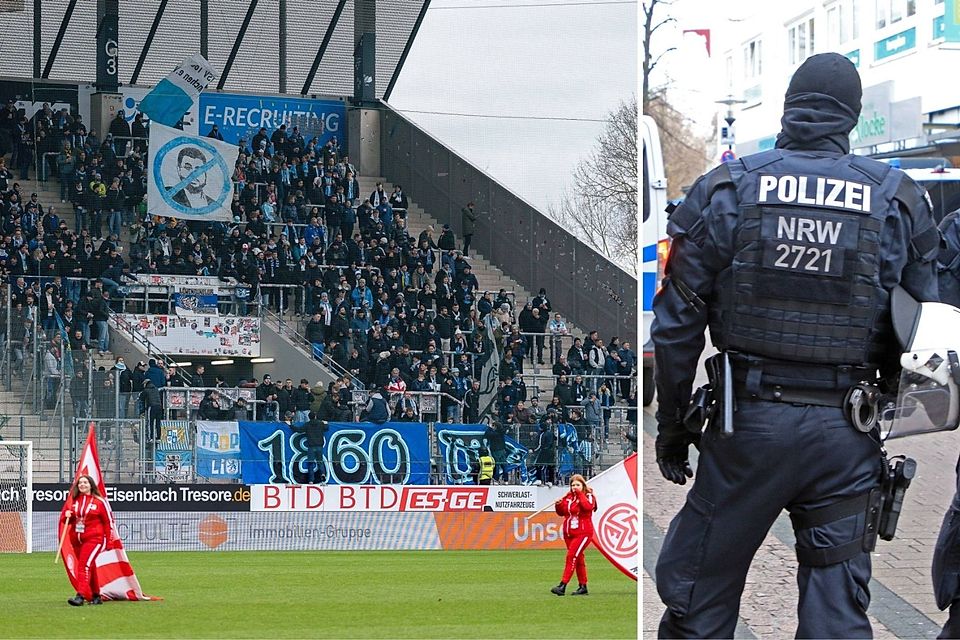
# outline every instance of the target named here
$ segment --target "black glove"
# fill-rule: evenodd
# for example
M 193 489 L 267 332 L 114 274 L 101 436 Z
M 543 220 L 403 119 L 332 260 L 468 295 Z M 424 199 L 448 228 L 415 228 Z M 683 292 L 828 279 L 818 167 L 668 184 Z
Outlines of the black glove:
M 656 458 L 661 474 L 668 480 L 679 485 L 684 485 L 687 478 L 693 478 L 693 472 L 688 461 L 688 449 L 690 444 L 699 445 L 700 433 L 690 433 L 683 425 L 659 425 L 655 444 Z

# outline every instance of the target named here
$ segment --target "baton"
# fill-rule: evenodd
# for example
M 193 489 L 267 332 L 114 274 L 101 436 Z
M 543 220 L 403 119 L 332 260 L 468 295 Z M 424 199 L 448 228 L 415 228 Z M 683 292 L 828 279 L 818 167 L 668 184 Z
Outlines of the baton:
M 723 424 L 721 437 L 728 438 L 732 436 L 734 432 L 733 425 L 733 400 L 732 377 L 732 371 L 729 354 L 728 352 L 723 352 L 723 398 L 722 402 L 723 406 Z

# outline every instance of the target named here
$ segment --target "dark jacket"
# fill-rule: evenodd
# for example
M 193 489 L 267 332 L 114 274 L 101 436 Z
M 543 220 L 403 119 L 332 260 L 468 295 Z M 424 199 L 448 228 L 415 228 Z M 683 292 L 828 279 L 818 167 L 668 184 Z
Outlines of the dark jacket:
M 158 408 L 162 406 L 161 398 L 158 389 L 151 383 L 145 385 L 145 388 L 140 393 L 139 398 L 140 404 L 144 412 L 148 408 Z
M 293 427 L 294 432 L 306 433 L 307 445 L 310 447 L 323 447 L 325 440 L 325 434 L 328 429 L 327 422 L 317 419 L 312 419 L 301 425 Z

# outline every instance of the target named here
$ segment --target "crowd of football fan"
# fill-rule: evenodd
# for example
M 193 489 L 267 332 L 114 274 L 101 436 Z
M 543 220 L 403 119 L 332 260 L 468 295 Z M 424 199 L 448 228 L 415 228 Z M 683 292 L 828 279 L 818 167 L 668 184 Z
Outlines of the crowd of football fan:
M 136 272 L 231 277 L 251 290 L 251 299 L 277 311 L 289 309 L 301 316 L 301 332 L 316 356 L 338 364 L 343 378 L 323 394 L 331 399 L 322 413 L 346 418 L 353 387 L 378 387 L 393 398 L 393 417 L 403 419 L 415 400 L 408 391 L 442 392 L 440 420 L 478 420 L 481 370 L 495 351 L 501 353 L 495 420 L 507 430 L 548 420 L 581 421 L 585 434 L 602 433 L 618 400 L 636 409 L 636 356 L 628 343 L 605 342 L 594 332 L 569 344 L 566 325 L 543 290 L 518 310 L 511 291 L 481 292 L 469 261 L 469 240 L 476 217 L 472 205 L 463 210 L 464 239 L 460 250 L 448 224 L 435 237 L 431 226 L 414 238 L 407 232 L 407 197 L 399 184 L 361 195 L 355 168 L 334 139 L 321 146 L 316 138 L 306 141 L 297 128 L 262 129 L 250 140 L 240 140 L 231 222 L 186 222 L 147 214 L 145 169 L 147 129 L 139 113 L 130 124 L 121 111 L 102 138 L 77 116 L 45 107 L 29 119 L 11 103 L 0 109 L 0 265 L 13 290 L 11 338 L 23 346 L 33 320 L 55 338 L 58 313 L 74 352 L 109 351 L 108 316 Z M 523 376 L 525 363 L 542 363 L 547 348 L 557 385 L 550 403 L 528 398 Z M 54 174 L 60 182 L 61 203 L 40 202 L 36 194 L 26 195 L 5 161 L 5 142 L 10 148 L 9 164 L 27 181 L 32 167 L 44 178 Z M 283 386 L 270 395 L 258 380 L 258 395 L 278 401 L 279 417 L 304 411 L 303 382 L 287 394 Z M 154 387 L 176 384 L 177 373 L 167 371 Z M 70 202 L 73 225 L 60 217 Z M 121 241 L 122 228 L 129 227 L 128 247 Z M 215 126 L 207 136 L 222 139 Z

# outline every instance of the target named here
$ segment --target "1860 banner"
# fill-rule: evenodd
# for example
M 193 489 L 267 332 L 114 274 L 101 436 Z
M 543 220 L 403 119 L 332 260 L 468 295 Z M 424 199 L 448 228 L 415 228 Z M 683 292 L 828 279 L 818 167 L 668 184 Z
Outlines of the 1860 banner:
M 329 424 L 321 459 L 316 463 L 315 480 L 329 484 L 430 484 L 431 430 L 428 424 L 390 422 L 380 425 L 369 423 L 333 423 Z M 311 464 L 305 434 L 279 422 L 219 422 L 197 421 L 197 474 L 205 478 L 223 480 L 241 479 L 248 484 L 302 484 L 308 482 Z M 449 484 L 472 483 L 471 466 L 477 461 L 479 449 L 486 445 L 483 425 L 436 425 L 434 434 L 442 482 Z M 521 479 L 525 479 L 526 448 L 507 436 L 504 470 L 521 469 Z

